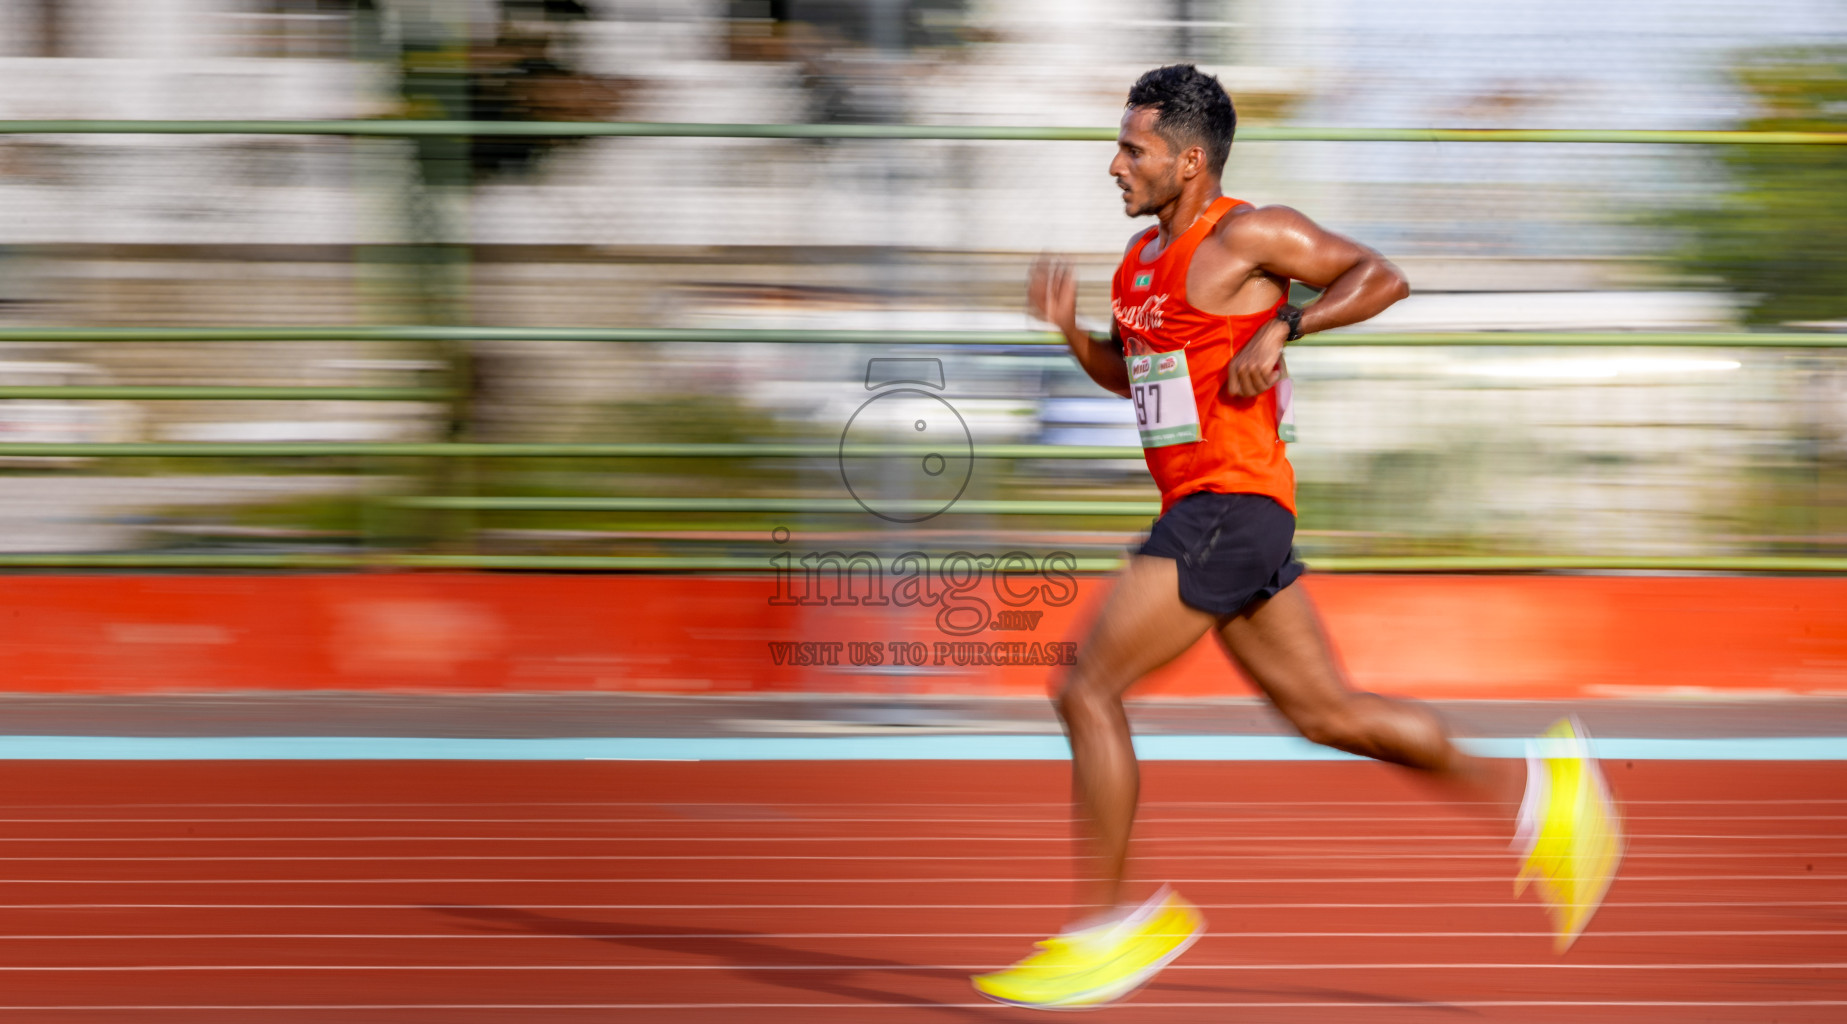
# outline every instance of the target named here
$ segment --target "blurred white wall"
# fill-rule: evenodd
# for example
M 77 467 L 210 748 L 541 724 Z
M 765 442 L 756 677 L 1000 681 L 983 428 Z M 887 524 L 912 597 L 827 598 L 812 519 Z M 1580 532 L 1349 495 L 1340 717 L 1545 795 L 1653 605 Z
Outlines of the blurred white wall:
M 1847 6 L 1810 0 L 1684 5 L 1655 0 L 1400 4 L 1321 0 L 1284 9 L 1247 0 L 1148 3 L 1125 0 L 974 0 L 969 17 L 982 42 L 902 53 L 834 46 L 816 61 L 731 59 L 722 0 L 601 0 L 575 47 L 589 69 L 636 81 L 626 118 L 668 121 L 797 121 L 812 111 L 815 70 L 862 112 L 890 121 L 1113 125 L 1128 84 L 1144 69 L 1182 56 L 1201 61 L 1248 101 L 1246 120 L 1355 125 L 1721 127 L 1743 109 L 1719 72 L 1727 54 L 1746 46 L 1847 36 Z M 1105 175 L 1111 147 L 1100 143 L 834 143 L 635 139 L 594 141 L 561 154 L 532 179 L 480 188 L 465 230 L 477 243 L 643 245 L 660 242 L 659 210 L 673 209 L 677 245 L 874 245 L 955 250 L 1116 252 L 1128 233 Z M 1650 240 L 1620 216 L 1656 191 L 1693 189 L 1711 178 L 1700 153 L 1590 147 L 1244 143 L 1235 150 L 1227 191 L 1262 202 L 1290 202 L 1401 255 L 1450 253 L 1557 258 L 1632 253 Z M 289 52 L 287 20 L 235 0 L 64 0 L 68 58 L 48 60 L 0 50 L 0 117 L 297 118 L 369 116 L 390 108 L 395 69 L 336 57 L 249 57 L 250 52 Z M 365 171 L 356 155 L 335 173 L 279 171 L 272 153 L 315 166 L 314 148 L 364 150 L 346 143 L 235 139 L 65 139 L 4 143 L 55 148 L 60 173 L 38 182 L 0 178 L 0 241 L 317 243 L 365 240 L 399 225 L 368 226 L 361 191 L 392 188 L 397 175 Z M 386 0 L 399 22 L 436 1 Z M 483 31 L 485 3 L 450 4 Z M 30 3 L 4 5 L 16 30 Z M 370 147 L 387 165 L 409 151 Z

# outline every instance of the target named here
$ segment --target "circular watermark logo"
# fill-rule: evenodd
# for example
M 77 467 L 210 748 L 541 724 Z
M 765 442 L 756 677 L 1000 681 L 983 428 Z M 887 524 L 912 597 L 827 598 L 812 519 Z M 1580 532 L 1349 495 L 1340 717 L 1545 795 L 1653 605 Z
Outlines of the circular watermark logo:
M 851 495 L 865 511 L 891 522 L 911 524 L 926 521 L 946 511 L 962 496 L 971 478 L 973 465 L 972 436 L 959 412 L 942 398 L 913 384 L 940 390 L 944 387 L 940 359 L 877 359 L 868 361 L 867 389 L 884 388 L 859 407 L 842 430 L 839 457 L 842 480 Z

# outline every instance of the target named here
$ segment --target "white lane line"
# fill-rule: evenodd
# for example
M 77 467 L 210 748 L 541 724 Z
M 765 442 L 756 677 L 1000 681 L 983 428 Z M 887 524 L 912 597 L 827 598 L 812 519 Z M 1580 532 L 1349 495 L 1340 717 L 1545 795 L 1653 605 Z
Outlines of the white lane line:
M 941 876 L 935 877 L 826 878 L 765 878 L 761 877 L 605 878 L 436 877 L 336 878 L 110 879 L 0 879 L 0 885 L 331 885 L 351 884 L 628 885 L 687 884 L 859 885 L 924 884 L 1070 884 L 1070 876 L 1050 877 L 986 876 L 969 877 Z M 1507 876 L 1432 876 L 1379 876 L 1276 878 L 1170 878 L 1170 883 L 1197 885 L 1365 884 L 1411 884 L 1508 883 Z M 1621 875 L 1623 882 L 1762 881 L 1847 881 L 1847 875 L 1791 871 L 1787 874 Z
M 590 1010 L 689 1010 L 707 1013 L 713 1010 L 835 1009 L 866 1010 L 971 1009 L 996 1010 L 996 1002 L 938 1002 L 919 999 L 911 1002 L 844 1002 L 822 1003 L 769 1002 L 654 1003 L 422 1003 L 315 1004 L 76 1004 L 0 1005 L 0 1012 L 25 1011 L 116 1011 L 121 1012 L 290 1011 L 492 1010 L 499 1011 Z M 1820 1007 L 1847 1006 L 1847 1000 L 1666 1001 L 1662 1000 L 1484 1000 L 1418 1001 L 1393 999 L 1356 1001 L 1228 1002 L 1158 1002 L 1143 1000 L 1134 1004 L 1137 1011 L 1171 1009 L 1391 1009 L 1416 1008 L 1705 1008 Z
M 1030 807 L 1069 808 L 1069 801 L 1012 801 L 1000 800 L 935 802 L 894 800 L 868 801 L 830 800 L 823 801 L 763 800 L 677 800 L 669 797 L 632 801 L 261 801 L 234 802 L 198 801 L 135 801 L 131 802 L 57 803 L 58 808 L 272 808 L 423 807 L 446 808 L 497 807 L 608 807 L 685 808 L 698 807 L 829 808 L 872 807 L 884 809 L 1003 808 Z M 1342 800 L 1143 800 L 1143 807 L 1263 807 L 1286 808 L 1332 806 L 1382 807 L 1387 806 L 1427 807 L 1435 803 L 1453 806 L 1498 806 L 1495 801 L 1432 799 L 1408 800 L 1362 799 Z M 1678 798 L 1672 799 L 1624 798 L 1625 806 L 1660 805 L 1750 805 L 1847 804 L 1847 798 L 1814 797 L 1810 798 Z M 43 809 L 43 804 L 0 804 L 0 809 Z
M 0 825 L 19 824 L 380 824 L 571 824 L 615 827 L 648 824 L 719 826 L 772 824 L 790 826 L 829 824 L 933 824 L 1056 827 L 1068 826 L 1073 819 L 1066 817 L 1023 817 L 807 816 L 769 814 L 703 817 L 691 815 L 660 817 L 545 817 L 311 816 L 26 817 L 0 818 Z M 1243 826 L 1324 822 L 1355 823 L 1447 824 L 1465 827 L 1474 825 L 1474 819 L 1457 815 L 1336 815 L 1206 816 L 1140 817 L 1137 822 L 1147 825 L 1224 823 Z M 1757 822 L 1782 821 L 1847 821 L 1847 815 L 1627 815 L 1625 821 Z
M 706 854 L 409 854 L 383 853 L 368 855 L 310 855 L 246 856 L 242 855 L 158 856 L 0 856 L 0 863 L 138 863 L 395 862 L 448 861 L 519 862 L 586 861 L 594 862 L 769 861 L 877 863 L 920 862 L 1044 862 L 1045 856 L 1024 854 L 923 855 L 766 855 L 746 853 Z M 1158 858 L 1167 861 L 1321 861 L 1332 862 L 1490 860 L 1510 860 L 1515 854 L 1503 849 L 1490 853 L 1441 852 L 1437 853 L 1382 853 L 1362 852 L 1329 854 L 1308 852 L 1257 853 L 1186 853 L 1169 851 Z M 1624 859 L 1709 860 L 1760 860 L 1770 857 L 1813 860 L 1847 856 L 1847 849 L 1827 851 L 1789 852 L 1660 852 L 1625 850 Z
M 1155 800 L 1143 802 L 1145 806 L 1188 807 L 1202 806 L 1213 807 L 1271 806 L 1275 807 L 1318 806 L 1428 806 L 1434 800 L 1377 800 L 1356 799 L 1348 800 L 1215 801 Z M 1746 805 L 1847 804 L 1847 798 L 1812 797 L 1808 798 L 1623 798 L 1624 805 Z M 1446 804 L 1494 805 L 1493 801 L 1450 800 L 1445 798 L 1440 801 Z M 635 802 L 636 807 L 652 803 L 658 806 L 666 805 L 693 806 L 690 802 L 661 801 Z M 942 806 L 988 806 L 984 803 L 939 805 Z M 1068 802 L 1047 802 L 1053 806 L 1068 806 Z M 886 806 L 867 801 L 866 806 Z M 845 802 L 831 806 L 851 806 Z M 720 805 L 735 806 L 716 801 Z
M 703 964 L 543 964 L 521 965 L 490 963 L 434 965 L 379 964 L 234 964 L 120 965 L 0 965 L 0 973 L 191 973 L 214 972 L 389 972 L 432 971 L 565 972 L 714 971 L 743 974 L 766 972 L 806 972 L 868 973 L 940 971 L 973 972 L 993 969 L 993 964 L 804 964 L 742 965 L 731 963 Z M 1260 963 L 1216 964 L 1174 963 L 1163 970 L 1207 972 L 1285 971 L 1298 972 L 1322 971 L 1521 970 L 1566 971 L 1821 971 L 1847 970 L 1847 962 L 1793 963 L 1715 963 L 1603 964 L 1550 961 L 1526 963 L 1487 963 L 1465 962 L 1435 963 Z
M 693 910 L 736 911 L 767 910 L 1037 910 L 1069 912 L 1070 903 L 898 903 L 530 903 L 302 903 L 0 903 L 0 910 L 132 909 L 193 910 L 272 910 L 276 909 L 343 910 L 353 909 L 426 911 L 433 910 Z M 1195 902 L 1201 909 L 1226 910 L 1309 909 L 1379 909 L 1510 908 L 1531 906 L 1530 901 L 1430 901 L 1400 902 Z M 1847 907 L 1847 900 L 1697 901 L 1604 901 L 1602 908 L 1804 908 Z
M 187 843 L 428 842 L 492 842 L 705 843 L 748 844 L 790 842 L 811 843 L 883 842 L 904 844 L 988 842 L 1071 843 L 1071 834 L 1043 836 L 931 835 L 917 836 L 862 836 L 840 835 L 798 836 L 639 836 L 617 835 L 559 836 L 210 836 L 0 837 L 0 843 Z M 1377 845 L 1396 843 L 1468 842 L 1496 846 L 1506 841 L 1502 836 L 1474 834 L 1428 835 L 1233 835 L 1137 836 L 1137 843 L 1365 843 Z M 1756 835 L 1750 834 L 1717 834 L 1629 833 L 1627 840 L 1776 841 L 1847 841 L 1847 836 L 1803 834 Z
M 729 932 L 705 933 L 574 932 L 567 934 L 507 933 L 273 933 L 0 934 L 0 941 L 287 940 L 503 940 L 567 942 L 587 939 L 608 940 L 708 940 L 975 939 L 1027 940 L 1045 938 L 1038 932 Z M 1504 931 L 1240 931 L 1202 932 L 1201 938 L 1523 938 L 1551 939 L 1555 933 L 1543 930 Z M 1778 937 L 1847 935 L 1847 930 L 1665 930 L 1595 931 L 1579 938 L 1580 943 L 1588 938 L 1674 937 Z

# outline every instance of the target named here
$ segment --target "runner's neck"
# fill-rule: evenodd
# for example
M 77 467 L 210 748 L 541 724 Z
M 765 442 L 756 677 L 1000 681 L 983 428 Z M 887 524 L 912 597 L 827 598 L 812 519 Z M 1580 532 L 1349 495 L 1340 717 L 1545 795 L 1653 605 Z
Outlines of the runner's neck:
M 1222 189 L 1216 182 L 1194 195 L 1183 194 L 1157 215 L 1159 219 L 1159 232 L 1157 236 L 1159 251 L 1164 252 L 1172 241 L 1189 230 L 1223 194 Z M 1176 224 L 1182 225 L 1176 230 Z

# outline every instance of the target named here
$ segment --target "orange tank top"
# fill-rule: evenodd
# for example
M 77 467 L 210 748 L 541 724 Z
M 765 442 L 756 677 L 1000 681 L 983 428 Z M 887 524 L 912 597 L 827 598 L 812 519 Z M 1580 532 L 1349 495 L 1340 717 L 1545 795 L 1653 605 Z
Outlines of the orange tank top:
M 1288 380 L 1251 399 L 1225 395 L 1228 362 L 1283 305 L 1282 297 L 1270 310 L 1231 316 L 1206 313 L 1187 303 L 1186 280 L 1194 252 L 1221 219 L 1243 201 L 1221 196 L 1153 261 L 1143 261 L 1142 252 L 1158 231 L 1157 225 L 1134 241 L 1112 280 L 1112 311 L 1123 345 L 1143 427 L 1144 453 L 1150 472 L 1161 490 L 1163 514 L 1185 495 L 1200 491 L 1265 494 L 1295 514 L 1295 479 L 1278 431 L 1288 402 Z M 1162 356 L 1184 350 L 1179 367 L 1189 376 L 1198 425 L 1190 432 L 1150 435 L 1149 415 L 1157 411 L 1150 401 L 1166 403 L 1160 413 L 1174 419 L 1174 401 L 1184 395 L 1178 379 L 1162 394 L 1136 381 L 1175 375 L 1174 358 Z M 1197 435 L 1198 440 L 1173 440 Z

